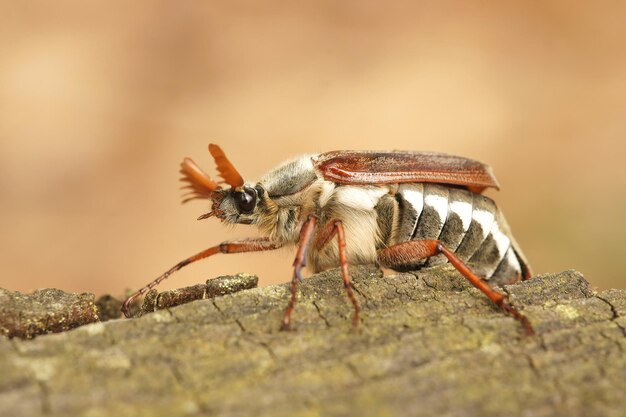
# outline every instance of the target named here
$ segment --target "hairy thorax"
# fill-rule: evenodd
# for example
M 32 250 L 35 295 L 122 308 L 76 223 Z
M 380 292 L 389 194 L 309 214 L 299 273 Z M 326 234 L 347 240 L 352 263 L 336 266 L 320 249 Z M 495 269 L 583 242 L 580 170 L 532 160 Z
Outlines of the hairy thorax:
M 380 247 L 381 242 L 375 207 L 382 196 L 387 194 L 390 189 L 386 186 L 363 186 L 337 185 L 331 182 L 324 181 L 321 185 L 316 212 L 320 223 L 308 258 L 311 269 L 316 272 L 340 265 L 337 241 L 332 239 L 321 246 L 318 239 L 322 230 L 331 222 L 338 220 L 342 222 L 345 233 L 347 261 L 351 264 L 369 264 L 376 263 L 377 256 L 376 252 Z

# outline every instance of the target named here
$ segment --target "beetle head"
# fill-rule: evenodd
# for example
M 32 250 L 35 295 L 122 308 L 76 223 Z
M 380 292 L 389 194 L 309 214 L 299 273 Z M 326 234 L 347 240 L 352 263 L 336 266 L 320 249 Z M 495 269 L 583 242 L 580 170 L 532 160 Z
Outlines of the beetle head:
M 181 164 L 182 181 L 188 184 L 182 188 L 189 190 L 183 197 L 183 203 L 196 199 L 212 199 L 212 211 L 199 217 L 199 220 L 214 216 L 231 223 L 253 224 L 258 217 L 258 203 L 264 192 L 262 187 L 244 183 L 243 178 L 227 158 L 219 146 L 210 143 L 209 151 L 214 158 L 219 175 L 223 181 L 217 182 L 213 180 L 189 158 L 185 158 Z M 229 189 L 222 188 L 221 184 L 230 185 Z
M 265 193 L 262 187 L 258 185 L 256 187 L 251 184 L 244 184 L 243 186 L 222 191 L 220 194 L 215 194 L 213 198 L 213 204 L 212 211 L 200 217 L 199 219 L 215 216 L 229 223 L 252 224 L 256 223 L 260 215 L 260 207 Z

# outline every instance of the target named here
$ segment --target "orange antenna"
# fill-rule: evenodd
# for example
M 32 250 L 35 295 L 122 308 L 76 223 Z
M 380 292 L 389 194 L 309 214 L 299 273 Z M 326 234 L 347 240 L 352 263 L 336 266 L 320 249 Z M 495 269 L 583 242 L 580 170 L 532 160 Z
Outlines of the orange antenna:
M 190 190 L 189 192 L 183 195 L 183 203 L 196 199 L 210 198 L 213 192 L 221 188 L 217 183 L 211 179 L 209 175 L 204 172 L 191 158 L 185 158 L 181 164 L 180 172 L 183 176 L 180 180 L 189 184 L 181 188 Z
M 242 177 L 225 155 L 225 154 L 219 146 L 214 144 L 209 144 L 208 148 L 215 161 L 219 174 L 224 180 L 224 182 L 234 188 L 240 187 L 245 183 Z

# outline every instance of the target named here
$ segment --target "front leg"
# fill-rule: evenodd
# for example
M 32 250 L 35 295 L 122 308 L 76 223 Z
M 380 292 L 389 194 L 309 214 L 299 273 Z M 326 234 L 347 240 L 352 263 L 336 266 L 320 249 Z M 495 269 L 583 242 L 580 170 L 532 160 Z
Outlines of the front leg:
M 398 244 L 378 251 L 378 259 L 381 265 L 391 268 L 408 264 L 423 259 L 440 254 L 444 254 L 451 264 L 475 287 L 481 291 L 493 302 L 505 312 L 513 317 L 521 323 L 524 328 L 526 335 L 533 335 L 534 331 L 528 319 L 510 304 L 504 295 L 494 290 L 482 279 L 473 272 L 461 259 L 438 240 L 423 240 L 419 241 L 411 241 Z
M 254 238 L 254 239 L 227 241 L 215 246 L 209 248 L 180 262 L 126 299 L 123 304 L 121 309 L 126 317 L 130 317 L 130 305 L 132 301 L 157 285 L 172 274 L 187 265 L 194 262 L 219 253 L 227 254 L 249 252 L 273 250 L 282 247 L 280 243 L 271 241 L 266 238 Z

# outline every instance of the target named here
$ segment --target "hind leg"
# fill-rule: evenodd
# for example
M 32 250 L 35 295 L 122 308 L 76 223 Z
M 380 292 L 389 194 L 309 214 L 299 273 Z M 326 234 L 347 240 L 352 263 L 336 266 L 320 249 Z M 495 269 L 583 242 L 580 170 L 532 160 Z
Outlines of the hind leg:
M 510 304 L 504 295 L 496 291 L 489 286 L 486 281 L 478 276 L 460 259 L 451 251 L 447 248 L 439 240 L 423 240 L 419 241 L 411 241 L 398 244 L 378 251 L 378 259 L 381 265 L 391 268 L 398 266 L 404 265 L 439 254 L 443 254 L 449 261 L 471 284 L 482 292 L 503 311 L 513 317 L 521 323 L 524 329 L 526 335 L 533 335 L 534 331 L 528 319 Z

